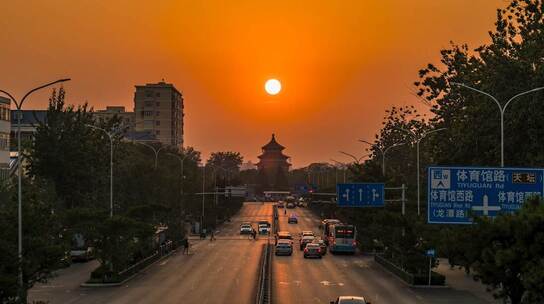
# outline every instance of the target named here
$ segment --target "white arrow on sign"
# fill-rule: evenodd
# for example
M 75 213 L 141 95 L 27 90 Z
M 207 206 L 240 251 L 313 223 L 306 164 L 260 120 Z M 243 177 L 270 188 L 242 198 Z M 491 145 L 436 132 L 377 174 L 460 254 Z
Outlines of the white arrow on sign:
M 362 202 L 363 200 L 363 189 L 359 189 L 359 201 Z
M 349 200 L 349 195 L 350 189 L 346 189 L 345 192 L 346 193 L 342 195 L 346 200 L 347 201 L 349 202 L 350 198 Z

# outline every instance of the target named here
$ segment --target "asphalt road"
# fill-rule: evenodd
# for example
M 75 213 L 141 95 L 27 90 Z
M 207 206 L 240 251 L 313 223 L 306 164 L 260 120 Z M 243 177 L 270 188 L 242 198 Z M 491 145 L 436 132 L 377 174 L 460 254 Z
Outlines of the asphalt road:
M 467 291 L 456 290 L 452 288 L 426 289 L 409 287 L 387 272 L 374 262 L 372 257 L 363 255 L 359 253 L 355 255 L 333 255 L 329 252 L 321 259 L 304 259 L 302 253 L 298 247 L 298 234 L 303 230 L 312 230 L 317 236 L 323 232 L 317 228 L 320 220 L 310 211 L 304 208 L 287 209 L 287 215 L 279 208 L 279 224 L 280 230 L 286 230 L 291 232 L 295 238 L 294 254 L 290 256 L 273 256 L 273 299 L 275 303 L 328 303 L 340 295 L 349 295 L 364 296 L 374 304 L 387 303 L 395 304 L 404 303 L 462 303 L 466 304 L 477 303 L 490 303 L 478 298 Z M 299 224 L 287 224 L 287 217 L 291 212 L 297 213 L 299 220 Z M 363 229 L 359 229 L 359 233 L 364 233 Z
M 221 226 L 216 242 L 193 240 L 189 256 L 178 252 L 154 264 L 120 287 L 96 288 L 83 288 L 78 286 L 88 278 L 88 273 L 94 268 L 96 262 L 77 264 L 60 272 L 58 276 L 47 284 L 38 284 L 29 293 L 30 301 L 42 300 L 51 303 L 172 303 L 254 303 L 259 264 L 264 238 L 254 241 L 245 236 L 239 236 L 239 224 L 244 221 L 255 222 L 262 219 L 272 219 L 272 204 L 246 203 L 237 216 L 233 217 L 231 222 Z
M 96 261 L 74 264 L 70 268 L 59 271 L 58 276 L 46 284 L 38 284 L 29 293 L 29 301 L 43 300 L 52 303 L 195 303 L 254 303 L 259 264 L 262 247 L 267 238 L 262 236 L 256 241 L 251 240 L 246 236 L 239 236 L 239 226 L 241 222 L 249 221 L 254 223 L 262 219 L 272 219 L 272 204 L 246 203 L 240 212 L 228 223 L 220 227 L 216 242 L 193 240 L 190 255 L 184 255 L 178 252 L 152 265 L 122 286 L 105 288 L 83 288 L 78 286 L 88 278 L 90 272 L 97 266 Z M 421 289 L 408 287 L 376 264 L 371 257 L 359 254 L 353 255 L 333 255 L 329 253 L 322 259 L 303 259 L 301 252 L 296 248 L 292 257 L 273 257 L 273 272 L 272 283 L 274 303 L 327 303 L 339 295 L 364 295 L 374 303 L 490 303 L 476 297 L 466 290 L 446 289 Z M 296 236 L 301 230 L 312 230 L 316 233 L 321 232 L 318 228 L 319 219 L 308 210 L 303 208 L 296 208 L 299 218 L 299 224 L 287 224 L 287 218 L 280 209 L 280 229 L 289 230 Z

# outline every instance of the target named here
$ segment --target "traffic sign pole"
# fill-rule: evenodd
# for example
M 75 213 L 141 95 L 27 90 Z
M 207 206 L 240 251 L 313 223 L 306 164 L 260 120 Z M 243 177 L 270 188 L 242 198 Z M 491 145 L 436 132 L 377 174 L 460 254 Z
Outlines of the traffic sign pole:
M 429 272 L 428 285 L 431 286 L 431 281 L 432 273 L 431 269 L 432 263 L 432 256 L 429 256 Z

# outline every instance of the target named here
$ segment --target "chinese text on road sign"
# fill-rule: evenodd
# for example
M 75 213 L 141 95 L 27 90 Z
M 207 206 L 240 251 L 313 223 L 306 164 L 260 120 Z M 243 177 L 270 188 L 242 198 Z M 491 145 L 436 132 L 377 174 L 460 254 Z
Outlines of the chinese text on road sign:
M 458 224 L 470 224 L 474 215 L 494 216 L 501 212 L 512 212 L 518 210 L 527 198 L 537 195 L 542 196 L 544 191 L 543 169 L 507 168 L 444 167 L 443 167 L 428 167 L 428 223 Z

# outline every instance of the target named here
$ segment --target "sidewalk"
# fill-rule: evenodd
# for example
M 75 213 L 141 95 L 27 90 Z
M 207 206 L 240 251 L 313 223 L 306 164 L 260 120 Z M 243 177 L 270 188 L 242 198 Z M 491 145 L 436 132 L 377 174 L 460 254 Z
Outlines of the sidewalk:
M 464 269 L 458 269 L 458 266 L 451 270 L 446 258 L 441 258 L 440 265 L 434 270 L 446 276 L 446 284 L 453 288 L 457 290 L 461 290 L 466 291 L 472 294 L 480 299 L 485 301 L 488 303 L 498 304 L 503 303 L 499 300 L 495 300 L 492 293 L 486 291 L 486 286 L 478 281 L 474 281 L 472 275 L 466 276 Z

